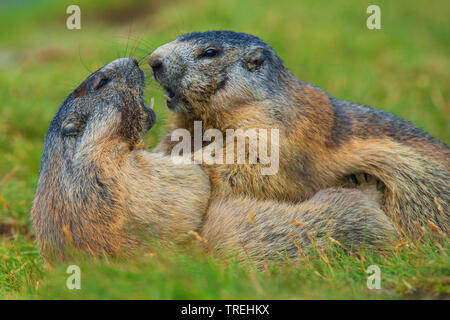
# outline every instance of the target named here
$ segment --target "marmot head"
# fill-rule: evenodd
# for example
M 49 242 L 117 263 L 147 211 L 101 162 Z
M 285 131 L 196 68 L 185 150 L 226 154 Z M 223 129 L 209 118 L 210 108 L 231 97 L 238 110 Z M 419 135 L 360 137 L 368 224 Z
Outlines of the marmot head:
M 279 58 L 271 47 L 259 38 L 248 34 L 226 31 L 209 31 L 211 32 L 185 34 L 173 41 L 158 48 L 151 54 L 149 61 L 154 78 L 161 83 L 166 92 L 167 105 L 171 110 L 196 117 L 206 112 L 210 113 L 212 109 L 226 109 L 237 103 L 250 103 L 256 100 L 263 100 L 272 96 L 279 91 L 282 86 L 283 76 L 287 71 Z
M 67 160 L 72 159 L 76 152 L 89 145 L 95 147 L 97 142 L 118 139 L 129 145 L 131 149 L 137 144 L 154 123 L 156 119 L 156 115 L 151 108 L 145 106 L 143 99 L 143 90 L 145 83 L 145 75 L 134 58 L 121 58 L 112 62 L 93 73 L 64 100 L 52 121 L 49 128 L 44 146 L 43 159 L 56 148 L 64 153 L 63 158 Z

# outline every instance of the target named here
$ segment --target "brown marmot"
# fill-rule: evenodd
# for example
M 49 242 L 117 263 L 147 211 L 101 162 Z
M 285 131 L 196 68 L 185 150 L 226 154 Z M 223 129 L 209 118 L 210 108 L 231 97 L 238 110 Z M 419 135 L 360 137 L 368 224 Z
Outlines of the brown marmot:
M 197 230 L 201 222 L 210 197 L 209 180 L 200 167 L 193 165 L 172 164 L 170 158 L 150 153 L 139 147 L 143 136 L 157 119 L 152 109 L 145 106 L 143 99 L 144 74 L 134 59 L 123 58 L 114 61 L 90 75 L 61 105 L 51 123 L 45 140 L 37 188 L 32 210 L 32 218 L 42 256 L 60 255 L 62 248 L 68 245 L 91 252 L 93 255 L 112 254 L 137 247 L 140 242 L 138 235 L 144 234 L 179 241 L 189 239 L 189 230 Z
M 447 145 L 433 138 L 410 123 L 388 113 L 359 104 L 342 101 L 332 97 L 318 87 L 298 79 L 291 74 L 271 47 L 259 38 L 248 34 L 226 31 L 184 34 L 173 41 L 158 48 L 151 54 L 149 61 L 153 75 L 166 91 L 168 108 L 176 113 L 170 130 L 181 128 L 194 132 L 194 121 L 201 120 L 203 132 L 215 127 L 225 135 L 227 130 L 279 129 L 279 171 L 272 175 L 264 175 L 259 171 L 265 166 L 261 164 L 202 164 L 211 181 L 212 197 L 241 196 L 296 202 L 307 200 L 320 190 L 339 185 L 350 175 L 364 173 L 377 178 L 386 186 L 382 200 L 382 208 L 401 233 L 410 236 L 417 236 L 424 225 L 433 224 L 449 235 L 450 177 L 450 150 Z M 172 141 L 170 132 L 155 150 L 169 155 L 176 142 Z
M 193 230 L 209 241 L 211 248 L 221 250 L 226 246 L 237 245 L 239 250 L 256 259 L 271 257 L 285 250 L 291 255 L 297 255 L 295 244 L 310 246 L 312 240 L 322 244 L 332 237 L 348 248 L 365 246 L 379 249 L 381 242 L 386 243 L 395 232 L 379 206 L 374 183 L 367 183 L 358 190 L 337 188 L 324 190 L 305 203 L 298 205 L 283 204 L 272 201 L 259 201 L 238 197 L 234 199 L 214 199 L 208 208 L 210 197 L 209 179 L 199 165 L 175 164 L 170 157 L 144 150 L 139 142 L 155 121 L 155 113 L 143 103 L 144 75 L 133 58 L 122 58 L 114 61 L 89 76 L 61 105 L 51 123 L 45 140 L 36 192 L 31 214 L 41 253 L 47 259 L 64 258 L 66 246 L 86 251 L 95 256 L 105 253 L 114 255 L 120 252 L 131 253 L 145 242 L 142 237 L 153 237 L 165 241 L 182 242 L 190 238 Z M 264 255 L 260 254 L 260 243 L 264 245 Z M 251 231 L 257 226 L 258 233 Z M 229 214 L 224 218 L 224 210 Z

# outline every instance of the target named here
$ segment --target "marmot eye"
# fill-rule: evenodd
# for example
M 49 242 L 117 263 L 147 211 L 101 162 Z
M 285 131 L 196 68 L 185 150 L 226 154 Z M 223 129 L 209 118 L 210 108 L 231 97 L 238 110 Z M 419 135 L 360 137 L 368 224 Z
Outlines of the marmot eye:
M 218 51 L 214 49 L 210 48 L 206 50 L 205 51 L 203 54 L 204 57 L 215 57 L 218 53 Z
M 97 85 L 95 87 L 96 90 L 99 89 L 108 83 L 109 79 L 105 78 L 101 78 L 100 81 L 98 81 Z

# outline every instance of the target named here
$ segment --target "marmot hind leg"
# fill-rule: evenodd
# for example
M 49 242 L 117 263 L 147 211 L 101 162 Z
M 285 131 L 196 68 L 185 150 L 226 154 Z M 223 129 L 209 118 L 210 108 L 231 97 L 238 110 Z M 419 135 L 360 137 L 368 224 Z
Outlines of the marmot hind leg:
M 357 189 L 335 188 L 328 188 L 320 191 L 307 201 L 297 204 L 267 200 L 259 200 L 247 198 L 215 199 L 211 201 L 201 232 L 202 237 L 206 239 L 212 249 L 223 251 L 227 248 L 238 248 L 238 253 L 257 261 L 274 258 L 279 253 L 287 254 L 290 258 L 299 255 L 299 247 L 325 246 L 334 240 L 338 241 L 343 247 L 349 250 L 364 248 L 377 250 L 386 248 L 396 236 L 396 232 L 391 222 L 381 209 L 378 201 L 373 199 L 372 191 L 368 194 Z

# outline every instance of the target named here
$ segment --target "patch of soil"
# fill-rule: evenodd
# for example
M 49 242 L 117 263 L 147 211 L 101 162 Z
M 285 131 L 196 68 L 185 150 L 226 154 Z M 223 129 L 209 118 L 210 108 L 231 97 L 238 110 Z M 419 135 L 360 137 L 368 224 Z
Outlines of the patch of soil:
M 18 233 L 20 234 L 27 235 L 31 235 L 31 233 L 27 226 L 19 225 L 18 223 L 12 222 L 1 222 L 0 225 L 0 236 L 11 236 Z

